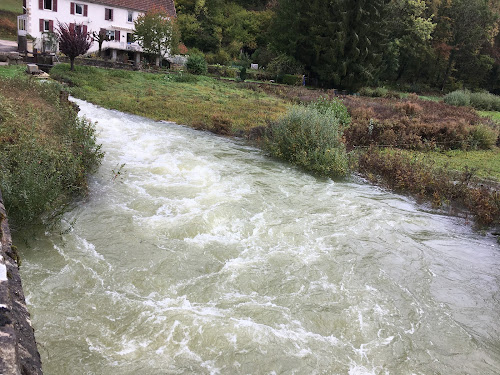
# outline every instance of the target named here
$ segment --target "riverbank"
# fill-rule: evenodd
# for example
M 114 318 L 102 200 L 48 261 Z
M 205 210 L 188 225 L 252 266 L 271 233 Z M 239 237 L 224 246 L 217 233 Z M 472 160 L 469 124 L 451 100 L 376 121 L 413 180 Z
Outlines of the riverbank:
M 93 124 L 79 118 L 73 104 L 68 101 L 66 93 L 61 91 L 61 85 L 40 83 L 33 79 L 9 74 L 12 78 L 6 78 L 0 73 L 0 186 L 11 225 L 15 228 L 24 227 L 44 219 L 49 220 L 64 211 L 66 205 L 77 196 L 84 195 L 87 189 L 87 176 L 98 168 L 102 156 L 100 147 L 96 142 Z M 2 72 L 20 72 L 22 68 L 15 67 Z
M 343 101 L 352 116 L 352 124 L 346 132 L 344 139 L 351 156 L 351 168 L 371 181 L 401 192 L 416 196 L 421 201 L 429 201 L 435 208 L 442 207 L 448 212 L 472 211 L 480 225 L 495 226 L 500 222 L 500 206 L 497 193 L 500 182 L 500 167 L 498 141 L 498 124 L 494 119 L 484 118 L 471 108 L 458 108 L 435 102 L 421 100 L 413 94 L 403 99 L 359 98 L 345 97 Z M 52 76 L 67 85 L 72 95 L 105 107 L 139 115 L 158 120 L 169 120 L 196 128 L 230 136 L 244 136 L 256 140 L 264 135 L 267 126 L 285 114 L 292 105 L 299 103 L 310 103 L 321 97 L 334 98 L 334 92 L 282 85 L 228 82 L 206 77 L 177 74 L 158 74 L 100 69 L 80 66 L 72 73 L 65 64 L 53 68 Z M 427 171 L 435 177 L 411 178 L 405 169 Z M 390 159 L 383 156 L 387 148 L 402 150 Z M 466 181 L 460 194 L 453 188 L 458 180 Z M 361 159 L 369 151 L 370 158 Z M 365 160 L 362 167 L 358 160 Z M 437 185 L 447 189 L 435 189 Z M 395 187 L 393 181 L 400 181 Z

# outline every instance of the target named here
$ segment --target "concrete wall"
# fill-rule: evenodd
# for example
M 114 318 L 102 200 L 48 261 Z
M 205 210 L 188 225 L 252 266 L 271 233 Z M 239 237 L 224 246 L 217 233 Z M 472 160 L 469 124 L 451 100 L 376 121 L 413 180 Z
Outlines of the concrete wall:
M 12 246 L 12 241 L 5 209 L 0 191 L 0 375 L 27 375 L 42 374 L 40 356 L 38 352 L 33 329 L 31 325 L 29 313 L 27 309 L 18 268 L 18 258 L 15 247 Z

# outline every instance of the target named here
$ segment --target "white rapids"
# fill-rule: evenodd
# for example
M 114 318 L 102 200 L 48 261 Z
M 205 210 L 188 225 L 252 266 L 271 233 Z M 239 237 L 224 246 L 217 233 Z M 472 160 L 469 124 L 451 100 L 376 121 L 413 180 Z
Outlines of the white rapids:
M 97 123 L 100 141 L 106 154 L 101 170 L 90 182 L 90 197 L 64 216 L 61 226 L 47 232 L 21 233 L 16 239 L 23 257 L 22 276 L 46 374 L 481 374 L 500 374 L 500 248 L 492 238 L 479 236 L 455 219 L 422 210 L 410 200 L 355 180 L 337 181 L 311 176 L 289 165 L 269 159 L 261 151 L 238 141 L 223 138 L 166 122 L 156 122 L 75 100 L 84 116 Z

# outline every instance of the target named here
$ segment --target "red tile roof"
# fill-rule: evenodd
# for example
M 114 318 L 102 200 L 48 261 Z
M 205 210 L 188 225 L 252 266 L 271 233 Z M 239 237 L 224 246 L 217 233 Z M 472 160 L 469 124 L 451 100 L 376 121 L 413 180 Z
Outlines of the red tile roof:
M 163 7 L 167 12 L 171 16 L 176 17 L 176 12 L 175 7 L 174 0 L 86 0 L 90 2 L 106 5 L 145 12 L 155 7 Z

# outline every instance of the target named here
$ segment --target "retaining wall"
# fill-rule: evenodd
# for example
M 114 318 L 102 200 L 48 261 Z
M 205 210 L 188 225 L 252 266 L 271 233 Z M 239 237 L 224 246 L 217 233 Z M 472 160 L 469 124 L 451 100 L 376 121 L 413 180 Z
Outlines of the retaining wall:
M 16 250 L 12 245 L 12 240 L 5 209 L 0 191 L 0 375 L 29 375 L 42 374 L 41 362 L 34 335 L 34 331 L 31 325 L 29 313 L 27 309 L 18 266 L 18 256 Z

